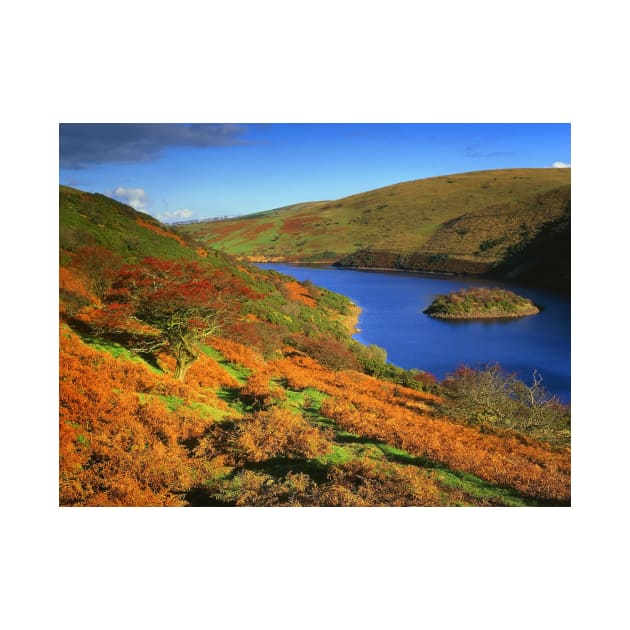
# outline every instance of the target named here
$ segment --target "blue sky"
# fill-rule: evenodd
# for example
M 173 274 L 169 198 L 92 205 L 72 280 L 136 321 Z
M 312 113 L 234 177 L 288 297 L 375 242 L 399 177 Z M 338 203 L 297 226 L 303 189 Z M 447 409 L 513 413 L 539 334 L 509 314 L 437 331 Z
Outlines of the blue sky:
M 305 201 L 334 199 L 399 182 L 453 173 L 499 168 L 568 166 L 570 162 L 570 124 L 334 124 L 60 124 L 60 183 L 91 192 L 99 192 L 119 199 L 166 222 L 254 212 Z

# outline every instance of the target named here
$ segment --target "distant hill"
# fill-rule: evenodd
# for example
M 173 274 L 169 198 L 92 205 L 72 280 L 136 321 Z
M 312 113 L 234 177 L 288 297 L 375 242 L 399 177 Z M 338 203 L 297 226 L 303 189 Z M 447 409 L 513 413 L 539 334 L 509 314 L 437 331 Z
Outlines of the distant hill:
M 565 243 L 570 232 L 570 169 L 512 169 L 463 173 L 400 183 L 333 201 L 307 202 L 223 221 L 202 222 L 178 227 L 178 232 L 191 235 L 213 247 L 253 261 L 335 262 L 344 266 L 393 268 L 469 274 L 486 274 L 498 268 L 519 278 L 527 266 L 527 261 L 513 258 L 517 254 L 526 258 L 530 254 L 541 258 L 522 279 L 533 279 L 538 284 L 562 285 L 568 289 L 569 258 L 548 255 L 554 241 L 543 237 L 548 230 L 566 230 Z M 547 259 L 555 264 L 552 270 L 544 263 Z

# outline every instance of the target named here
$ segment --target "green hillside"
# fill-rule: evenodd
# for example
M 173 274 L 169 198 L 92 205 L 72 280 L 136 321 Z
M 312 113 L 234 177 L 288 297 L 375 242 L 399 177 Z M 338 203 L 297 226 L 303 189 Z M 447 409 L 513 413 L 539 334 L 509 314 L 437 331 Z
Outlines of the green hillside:
M 197 258 L 196 246 L 190 238 L 183 237 L 151 216 L 137 211 L 126 205 L 100 194 L 92 194 L 65 186 L 59 186 L 59 213 L 60 249 L 62 256 L 76 251 L 85 246 L 99 246 L 107 248 L 126 262 L 134 262 L 146 256 L 193 259 Z
M 338 262 L 350 266 L 380 267 L 476 274 L 486 273 L 518 251 L 522 251 L 551 225 L 566 216 L 570 201 L 570 169 L 513 169 L 471 172 L 400 183 L 333 201 L 304 203 L 228 220 L 203 222 L 177 226 L 180 233 L 189 234 L 216 248 L 251 260 L 310 261 Z

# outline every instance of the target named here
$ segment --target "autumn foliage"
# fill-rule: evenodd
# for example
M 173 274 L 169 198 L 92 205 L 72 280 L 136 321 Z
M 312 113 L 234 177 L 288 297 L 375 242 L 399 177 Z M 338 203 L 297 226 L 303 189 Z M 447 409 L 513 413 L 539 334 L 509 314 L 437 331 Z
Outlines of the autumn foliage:
M 199 467 L 186 446 L 188 440 L 200 438 L 213 421 L 212 417 L 199 412 L 199 408 L 214 408 L 229 417 L 231 409 L 215 395 L 211 381 L 203 389 L 182 383 L 165 374 L 154 373 L 144 364 L 122 359 L 116 359 L 109 354 L 89 347 L 74 334 L 63 328 L 60 338 L 60 504 L 68 505 L 184 505 L 183 493 L 192 485 Z M 183 401 L 176 413 L 167 407 L 167 400 Z
M 330 448 L 330 436 L 326 436 L 322 431 L 311 425 L 301 416 L 288 410 L 276 407 L 272 409 L 256 412 L 250 417 L 239 422 L 232 440 L 232 445 L 237 457 L 243 461 L 258 462 L 277 457 L 296 458 L 312 458 L 326 453 Z
M 74 255 L 73 266 L 79 270 L 86 278 L 89 289 L 100 298 L 107 292 L 115 278 L 118 271 L 123 264 L 121 259 L 106 248 L 98 245 L 92 245 L 79 248 Z
M 316 302 L 310 295 L 307 288 L 298 282 L 294 281 L 284 283 L 284 291 L 288 298 L 293 301 L 300 302 L 308 306 L 312 307 L 316 306 Z
M 65 267 L 61 267 L 59 271 L 59 282 L 60 294 L 66 298 L 60 302 L 60 313 L 63 315 L 69 315 L 74 316 L 80 308 L 90 304 L 99 303 L 98 297 L 92 293 L 86 285 L 85 279 L 76 268 Z
M 438 506 L 442 504 L 443 487 L 436 481 L 434 473 L 407 466 L 403 466 L 364 459 L 360 459 L 344 465 L 332 466 L 327 481 L 319 490 L 319 500 L 322 504 L 341 507 L 346 506 Z
M 149 230 L 158 235 L 173 239 L 178 242 L 181 246 L 185 247 L 186 243 L 183 238 L 176 234 L 172 232 L 166 230 L 154 224 L 144 220 L 140 219 L 136 219 L 136 223 L 142 227 Z
M 244 300 L 256 298 L 256 294 L 244 285 L 236 282 L 234 276 L 221 270 L 210 270 L 196 263 L 186 263 L 147 258 L 138 264 L 126 265 L 120 270 L 106 298 L 107 305 L 101 309 L 94 309 L 86 315 L 86 322 L 102 334 L 116 335 L 131 347 L 150 352 L 165 348 L 176 359 L 175 376 L 183 381 L 190 366 L 199 356 L 199 344 L 218 331 L 232 318 L 236 317 Z
M 209 470 L 228 470 L 279 458 L 309 460 L 328 454 L 334 442 L 333 433 L 313 425 L 301 414 L 286 407 L 286 392 L 299 392 L 307 388 L 326 395 L 319 412 L 340 428 L 353 434 L 400 448 L 418 457 L 457 470 L 466 471 L 497 485 L 513 488 L 524 495 L 548 501 L 567 502 L 570 496 L 570 452 L 505 432 L 485 433 L 481 427 L 463 426 L 439 415 L 440 397 L 352 371 L 333 371 L 311 358 L 292 352 L 280 359 L 264 362 L 256 352 L 233 341 L 218 339 L 213 342 L 232 363 L 251 370 L 251 374 L 242 385 L 215 360 L 203 355 L 190 371 L 186 383 L 148 369 L 144 364 L 118 359 L 84 345 L 77 336 L 65 331 L 61 336 L 60 429 L 60 497 L 63 504 L 106 505 L 184 505 L 186 493 L 199 484 L 212 490 L 214 495 L 238 504 L 267 505 L 440 505 L 440 481 L 413 467 L 379 464 L 369 460 L 331 466 L 324 480 L 305 479 L 303 474 L 268 480 L 265 473 L 242 470 L 228 483 L 225 477 L 208 479 Z M 253 411 L 243 417 L 216 396 L 218 389 L 228 387 Z M 221 413 L 210 418 L 197 410 L 210 407 Z M 174 359 L 166 353 L 160 360 L 166 369 Z M 237 486 L 244 492 L 236 499 L 232 493 Z M 172 400 L 180 401 L 173 410 Z

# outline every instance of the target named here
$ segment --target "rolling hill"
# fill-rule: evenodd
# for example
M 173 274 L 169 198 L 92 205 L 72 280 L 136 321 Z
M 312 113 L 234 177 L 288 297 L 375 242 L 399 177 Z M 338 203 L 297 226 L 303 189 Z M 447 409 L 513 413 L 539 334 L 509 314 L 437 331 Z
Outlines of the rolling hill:
M 498 269 L 500 274 L 509 270 L 514 278 L 518 278 L 523 264 L 514 262 L 514 255 L 520 254 L 519 260 L 536 257 L 538 272 L 534 275 L 536 283 L 567 288 L 569 257 L 559 260 L 555 255 L 553 267 L 546 262 L 553 247 L 544 237 L 546 231 L 563 232 L 566 242 L 570 231 L 570 169 L 512 169 L 464 173 L 400 183 L 337 200 L 303 203 L 236 218 L 177 226 L 178 232 L 190 235 L 210 246 L 252 261 L 326 262 L 355 267 L 378 267 L 453 273 L 485 274 Z

